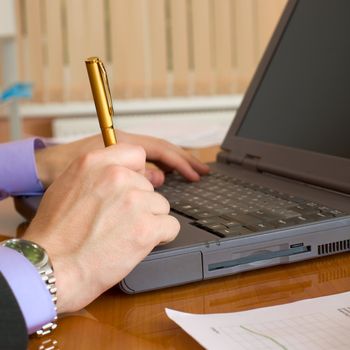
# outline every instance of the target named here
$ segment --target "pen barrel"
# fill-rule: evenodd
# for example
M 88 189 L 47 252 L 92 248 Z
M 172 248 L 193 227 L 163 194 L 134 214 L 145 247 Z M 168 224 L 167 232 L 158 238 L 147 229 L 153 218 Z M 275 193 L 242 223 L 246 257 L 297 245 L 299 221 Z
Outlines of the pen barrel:
M 105 147 L 116 144 L 117 142 L 116 136 L 115 133 L 113 126 L 106 128 L 102 128 L 101 126 L 101 130 Z
M 86 66 L 90 83 L 91 88 L 97 114 L 101 131 L 104 139 L 105 146 L 116 144 L 116 138 L 113 126 L 113 108 L 109 106 L 108 102 L 108 98 L 105 85 L 103 79 L 102 81 L 101 73 L 97 59 L 86 60 Z
M 102 79 L 101 78 L 99 69 L 97 63 L 91 62 L 86 63 L 87 70 L 92 92 L 97 114 L 99 118 L 100 128 L 106 128 L 111 126 L 110 120 L 111 118 L 105 90 Z

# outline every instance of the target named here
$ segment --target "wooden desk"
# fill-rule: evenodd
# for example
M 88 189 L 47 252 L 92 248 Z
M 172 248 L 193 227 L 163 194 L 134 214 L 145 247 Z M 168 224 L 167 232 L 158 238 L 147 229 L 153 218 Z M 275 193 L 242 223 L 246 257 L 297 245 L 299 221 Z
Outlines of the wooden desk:
M 350 255 L 346 253 L 295 264 L 264 269 L 189 285 L 136 295 L 125 295 L 116 287 L 110 290 L 101 296 L 81 312 L 73 315 L 68 315 L 59 319 L 59 326 L 52 336 L 43 339 L 57 340 L 60 350 L 81 349 L 87 350 L 106 349 L 140 349 L 144 350 L 171 349 L 197 349 L 201 348 L 195 341 L 165 316 L 164 308 L 168 307 L 187 312 L 204 313 L 213 313 L 237 311 L 283 303 L 342 292 L 350 290 Z M 0 232 L 5 234 L 14 232 L 19 221 L 18 216 L 13 209 L 11 200 L 6 200 L 0 204 Z M 30 349 L 37 349 L 43 340 L 31 339 L 30 344 Z M 11 228 L 9 222 L 14 223 Z

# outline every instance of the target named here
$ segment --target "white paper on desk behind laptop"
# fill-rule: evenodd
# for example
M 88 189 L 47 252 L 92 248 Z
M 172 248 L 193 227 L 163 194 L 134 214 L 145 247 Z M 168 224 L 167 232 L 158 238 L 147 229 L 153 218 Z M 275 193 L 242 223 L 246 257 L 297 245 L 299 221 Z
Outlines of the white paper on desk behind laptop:
M 121 130 L 138 134 L 148 135 L 165 139 L 177 145 L 184 147 L 206 147 L 221 144 L 233 119 L 232 112 L 228 113 L 219 112 L 215 114 L 205 115 L 196 114 L 171 116 L 171 115 L 151 117 L 140 117 L 124 118 L 118 122 Z
M 151 116 L 115 116 L 114 123 L 115 128 L 132 133 L 152 136 L 164 139 L 179 146 L 191 148 L 204 147 L 208 147 L 221 144 L 225 136 L 234 117 L 234 112 L 195 113 L 170 115 L 172 114 Z M 70 142 L 100 132 L 98 126 L 97 120 L 93 118 L 70 119 L 69 133 L 56 134 L 53 140 L 58 143 Z M 66 120 L 55 120 L 57 130 L 62 130 Z M 85 129 L 90 131 L 81 132 Z

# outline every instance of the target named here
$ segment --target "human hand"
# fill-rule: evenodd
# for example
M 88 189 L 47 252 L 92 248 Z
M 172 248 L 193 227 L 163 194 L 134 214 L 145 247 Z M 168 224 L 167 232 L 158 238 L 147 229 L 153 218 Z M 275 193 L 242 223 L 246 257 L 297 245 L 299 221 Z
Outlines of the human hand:
M 120 131 L 118 131 L 118 136 L 121 141 L 131 144 L 140 145 L 146 150 L 147 160 L 155 164 L 160 169 L 149 169 L 147 174 L 149 179 L 156 188 L 162 185 L 164 181 L 164 172 L 167 172 L 175 170 L 188 180 L 193 181 L 198 181 L 201 175 L 206 175 L 209 171 L 209 167 L 198 160 L 198 159 L 191 155 L 183 149 L 165 140 L 149 136 L 132 134 Z
M 202 163 L 182 149 L 166 141 L 149 136 L 135 135 L 127 133 L 121 131 L 117 131 L 117 136 L 119 141 L 141 146 L 145 149 L 147 160 L 153 162 L 159 167 L 158 169 L 152 168 L 146 169 L 145 174 L 155 187 L 160 186 L 164 181 L 164 171 L 176 170 L 187 179 L 191 181 L 198 181 L 200 176 L 209 172 L 208 166 Z M 96 135 L 74 142 L 45 148 L 36 151 L 36 160 L 39 177 L 45 187 L 48 187 L 74 159 L 91 151 L 104 148 L 101 135 Z
M 22 238 L 36 242 L 45 248 L 51 258 L 55 271 L 58 302 L 57 301 L 58 312 L 71 312 L 81 309 L 106 290 L 120 281 L 157 245 L 162 242 L 167 242 L 175 238 L 179 230 L 179 222 L 169 214 L 169 204 L 166 199 L 154 191 L 152 184 L 142 175 L 145 168 L 145 151 L 139 146 L 121 144 L 96 151 L 90 152 L 74 161 L 47 190 L 35 217 Z

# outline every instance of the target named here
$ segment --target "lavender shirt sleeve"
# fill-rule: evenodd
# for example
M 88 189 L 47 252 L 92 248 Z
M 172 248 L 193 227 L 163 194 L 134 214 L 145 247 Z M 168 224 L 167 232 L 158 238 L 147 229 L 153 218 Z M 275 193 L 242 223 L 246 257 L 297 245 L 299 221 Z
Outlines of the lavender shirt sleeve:
M 9 196 L 26 195 L 37 195 L 43 193 L 43 186 L 38 178 L 35 160 L 35 150 L 41 148 L 45 147 L 44 143 L 39 139 L 32 138 L 9 143 L 0 144 L 0 200 Z
M 35 267 L 23 256 L 14 250 L 6 247 L 0 246 L 0 270 L 7 281 L 18 302 L 27 326 L 28 334 L 31 334 L 40 329 L 44 325 L 52 321 L 56 315 L 56 312 L 49 292 Z

